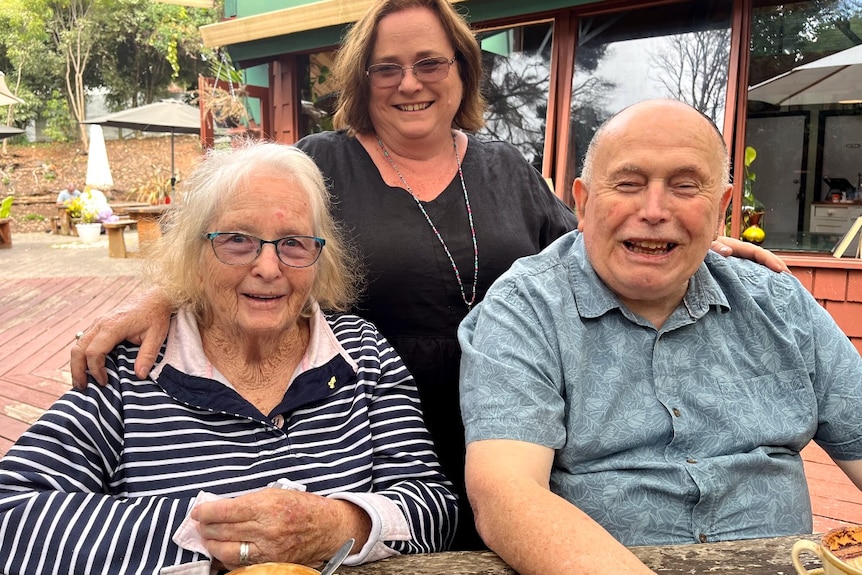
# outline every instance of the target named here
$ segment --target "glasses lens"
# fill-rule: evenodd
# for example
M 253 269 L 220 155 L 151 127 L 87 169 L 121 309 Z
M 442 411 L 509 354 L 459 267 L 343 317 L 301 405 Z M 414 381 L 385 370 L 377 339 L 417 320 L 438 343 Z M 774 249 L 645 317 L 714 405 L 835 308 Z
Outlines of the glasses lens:
M 303 236 L 293 236 L 280 239 L 277 246 L 277 250 L 280 260 L 286 265 L 297 267 L 306 267 L 312 265 L 318 258 L 322 250 L 323 245 L 320 241 L 313 237 Z
M 211 242 L 216 256 L 221 262 L 231 265 L 243 265 L 252 262 L 257 256 L 260 246 L 260 242 L 255 238 L 244 234 L 234 233 L 222 234 L 212 238 Z
M 398 85 L 401 81 L 405 71 L 412 68 L 414 74 L 421 82 L 437 82 L 447 77 L 452 62 L 444 57 L 436 57 L 421 60 L 406 68 L 397 64 L 383 63 L 370 66 L 367 70 L 367 74 L 372 85 L 379 88 L 389 88 Z
M 367 73 L 372 84 L 377 87 L 390 87 L 400 83 L 403 71 L 401 66 L 394 64 L 376 64 L 368 68 Z
M 434 82 L 442 80 L 448 75 L 449 65 L 449 61 L 444 58 L 428 58 L 415 63 L 413 69 L 416 76 L 419 80 L 426 82 Z

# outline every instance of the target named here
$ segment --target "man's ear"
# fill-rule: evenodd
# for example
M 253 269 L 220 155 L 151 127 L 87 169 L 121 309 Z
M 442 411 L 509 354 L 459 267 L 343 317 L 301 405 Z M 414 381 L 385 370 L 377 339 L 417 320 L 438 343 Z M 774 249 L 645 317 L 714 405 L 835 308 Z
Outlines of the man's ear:
M 718 215 L 717 230 L 720 230 L 718 235 L 724 235 L 726 212 L 732 198 L 732 194 L 733 188 L 732 184 L 728 184 L 720 200 L 720 209 Z
M 583 232 L 583 227 L 585 212 L 585 205 L 587 201 L 589 193 L 586 185 L 580 178 L 576 178 L 573 183 L 572 192 L 575 205 L 575 211 L 578 221 L 578 230 Z

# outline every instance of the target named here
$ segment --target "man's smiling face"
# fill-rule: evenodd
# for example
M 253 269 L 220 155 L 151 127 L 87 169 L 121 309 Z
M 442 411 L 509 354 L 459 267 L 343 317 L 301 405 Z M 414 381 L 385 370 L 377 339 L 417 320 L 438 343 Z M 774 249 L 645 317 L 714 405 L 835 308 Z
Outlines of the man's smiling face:
M 652 101 L 635 105 L 619 114 L 603 130 L 594 148 L 589 182 L 577 180 L 574 188 L 579 220 L 590 262 L 601 279 L 637 314 L 653 306 L 674 307 L 683 299 L 690 278 L 699 266 L 717 234 L 732 189 L 724 180 L 724 152 L 721 138 L 712 125 L 696 111 L 678 102 Z

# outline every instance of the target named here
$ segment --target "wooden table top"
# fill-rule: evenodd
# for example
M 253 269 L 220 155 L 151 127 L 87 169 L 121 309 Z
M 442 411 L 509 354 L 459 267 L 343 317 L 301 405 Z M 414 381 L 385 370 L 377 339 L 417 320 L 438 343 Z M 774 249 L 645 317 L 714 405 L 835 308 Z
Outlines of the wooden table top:
M 151 205 L 144 202 L 109 202 L 109 205 L 115 212 L 119 210 L 126 210 L 132 208 L 147 207 Z
M 746 540 L 718 543 L 664 546 L 631 547 L 632 552 L 649 567 L 662 575 L 794 575 L 795 571 L 791 559 L 791 548 L 798 539 L 820 540 L 820 535 L 803 535 L 766 539 Z M 518 575 L 491 551 L 479 552 L 452 552 L 418 555 L 404 555 L 356 567 L 340 567 L 338 571 L 340 575 L 467 575 Z M 807 553 L 801 556 L 810 570 L 819 567 L 819 560 Z
M 137 207 L 130 207 L 125 210 L 129 215 L 140 214 L 162 214 L 171 208 L 171 204 L 159 204 L 155 205 L 145 205 Z

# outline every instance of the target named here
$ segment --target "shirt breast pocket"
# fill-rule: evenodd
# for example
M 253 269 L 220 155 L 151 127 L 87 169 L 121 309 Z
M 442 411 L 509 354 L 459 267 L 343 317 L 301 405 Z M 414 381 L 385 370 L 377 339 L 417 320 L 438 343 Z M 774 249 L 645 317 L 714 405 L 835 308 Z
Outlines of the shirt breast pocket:
M 817 424 L 817 403 L 813 388 L 807 373 L 799 370 L 786 370 L 770 374 L 720 382 L 716 382 L 719 393 L 715 395 L 715 402 L 705 401 L 701 406 L 703 417 L 721 423 L 725 434 L 729 432 L 734 437 L 737 449 L 748 450 L 761 446 L 783 446 L 800 451 L 815 433 Z

